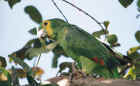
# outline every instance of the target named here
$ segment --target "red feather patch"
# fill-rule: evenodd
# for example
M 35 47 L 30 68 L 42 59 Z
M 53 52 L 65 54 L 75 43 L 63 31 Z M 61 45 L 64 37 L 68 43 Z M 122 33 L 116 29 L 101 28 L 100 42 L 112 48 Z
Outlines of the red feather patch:
M 91 59 L 97 63 L 98 62 L 98 58 L 96 57 L 95 57 Z
M 104 66 L 104 60 L 101 59 L 100 62 L 101 65 Z
M 104 60 L 100 59 L 96 58 L 98 57 L 93 57 L 92 60 L 96 62 L 97 63 L 98 63 L 103 66 L 104 66 Z

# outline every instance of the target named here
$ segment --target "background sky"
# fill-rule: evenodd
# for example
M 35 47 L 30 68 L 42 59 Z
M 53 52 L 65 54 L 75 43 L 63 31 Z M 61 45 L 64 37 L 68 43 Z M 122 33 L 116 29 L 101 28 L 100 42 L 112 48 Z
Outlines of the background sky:
M 6 57 L 11 53 L 23 47 L 26 42 L 31 39 L 36 37 L 29 34 L 28 31 L 29 30 L 34 27 L 38 27 L 38 24 L 34 23 L 24 11 L 24 7 L 28 5 L 32 5 L 39 9 L 43 17 L 43 20 L 54 18 L 61 18 L 63 19 L 62 15 L 61 15 L 52 3 L 51 0 L 21 0 L 22 2 L 15 5 L 12 10 L 10 8 L 7 2 L 5 2 L 2 0 L 0 2 L 0 56 L 4 56 Z M 106 20 L 110 21 L 109 29 L 110 33 L 115 34 L 118 36 L 121 47 L 117 48 L 116 50 L 121 53 L 126 54 L 126 51 L 130 48 L 134 46 L 137 46 L 138 44 L 135 39 L 134 35 L 137 30 L 140 30 L 139 27 L 139 21 L 140 20 L 136 19 L 136 15 L 138 14 L 136 4 L 136 2 L 135 2 L 127 8 L 122 7 L 118 1 L 119 0 L 67 0 L 69 1 L 83 9 L 94 17 L 99 21 L 102 22 Z M 68 5 L 60 0 L 54 0 L 56 1 L 63 12 L 68 19 L 70 23 L 75 24 L 82 28 L 86 31 L 90 33 L 94 32 L 95 31 L 100 30 L 100 27 L 92 20 L 89 17 L 78 11 L 74 8 Z M 53 77 L 56 73 L 58 69 L 53 69 L 51 68 L 51 64 L 52 56 L 53 56 L 52 52 L 47 53 L 49 54 L 43 54 L 40 61 L 39 66 L 45 70 L 45 74 L 42 76 L 43 80 Z M 62 57 L 59 63 L 63 61 L 71 61 L 71 59 L 66 59 Z M 31 65 L 33 65 L 34 60 L 30 62 L 27 62 Z M 11 65 L 7 66 L 10 67 L 10 66 Z

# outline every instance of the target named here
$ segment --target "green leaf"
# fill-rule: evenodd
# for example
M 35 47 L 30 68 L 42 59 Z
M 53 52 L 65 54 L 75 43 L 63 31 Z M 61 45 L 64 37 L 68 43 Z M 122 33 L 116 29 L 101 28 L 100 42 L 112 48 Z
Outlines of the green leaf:
M 21 66 L 22 66 L 25 71 L 30 72 L 31 72 L 30 74 L 32 74 L 32 73 L 31 68 L 30 68 L 28 64 L 27 64 L 22 60 L 14 56 L 10 55 L 7 55 L 10 57 L 17 63 Z
M 106 28 L 107 29 L 110 23 L 109 21 L 104 21 L 104 23 L 103 23 Z
M 136 52 L 129 54 L 127 53 L 129 58 L 133 58 L 131 59 L 134 60 L 140 57 L 140 53 L 136 51 Z
M 35 48 L 41 48 L 43 44 L 42 45 L 41 39 L 37 38 L 35 39 L 29 40 L 24 47 L 25 47 L 28 48 L 26 47 Z M 45 39 L 44 42 L 46 42 Z
M 54 57 L 53 58 L 52 63 L 52 67 L 55 68 L 57 67 L 59 57 L 62 55 L 66 57 L 67 57 L 66 53 L 64 51 L 60 46 L 56 46 L 53 50 Z
M 33 86 L 39 86 L 37 82 L 32 78 L 33 73 L 32 70 L 28 65 L 29 64 L 27 64 L 22 60 L 18 58 L 17 58 L 14 56 L 9 55 L 9 57 L 12 57 L 15 62 L 19 64 L 19 65 L 23 67 L 23 68 L 27 73 L 27 80 L 28 80 L 30 85 Z
M 140 51 L 140 46 L 135 46 L 137 47 L 133 47 L 128 50 L 128 54 L 131 54 L 137 52 L 139 49 Z
M 117 43 L 118 39 L 116 35 L 114 34 L 110 34 L 112 35 L 108 35 L 107 38 L 107 42 L 111 45 L 113 45 Z
M 137 1 L 137 5 L 140 9 L 140 0 Z
M 130 5 L 131 5 L 134 0 L 119 0 L 120 4 L 125 8 L 126 8 Z
M 26 59 L 30 60 L 34 57 L 28 57 L 30 56 L 26 55 L 26 52 L 30 50 L 32 48 L 41 48 L 42 46 L 42 45 L 39 39 L 34 39 L 30 40 L 26 43 L 24 47 L 18 50 L 11 54 L 11 55 L 21 59 L 22 60 Z M 13 58 L 9 57 L 11 60 L 12 62 L 12 59 Z
M 4 74 L 8 79 L 8 81 L 3 81 L 5 82 L 0 81 L 0 86 L 11 86 L 11 82 L 12 80 L 11 76 L 7 70 L 5 68 L 1 67 L 0 68 L 0 72 Z
M 7 61 L 6 63 L 5 57 L 0 56 L 0 67 L 4 67 L 4 69 L 7 65 Z
M 107 31 L 102 29 L 102 30 L 94 32 L 94 33 L 91 34 L 94 36 L 100 38 L 100 36 L 104 35 L 110 32 Z
M 6 0 L 4 1 L 8 1 L 8 3 L 10 7 L 10 8 L 14 8 L 12 7 L 21 1 L 22 0 Z
M 29 60 L 36 56 L 39 56 L 40 54 L 45 52 L 46 50 L 43 48 L 31 48 L 27 50 L 25 54 L 28 58 L 26 59 L 30 59 Z
M 136 41 L 137 40 L 140 44 L 140 31 L 137 31 L 135 34 Z
M 30 30 L 28 32 L 33 35 L 37 35 L 37 28 L 33 27 L 35 28 L 33 28 Z
M 37 38 L 35 39 L 29 40 L 25 45 L 24 47 L 11 54 L 13 56 L 15 56 L 23 60 L 26 59 L 31 60 L 33 57 L 38 56 L 42 53 L 45 52 L 45 46 L 46 46 L 48 42 L 46 42 L 46 40 L 39 38 L 41 39 Z
M 27 6 L 27 8 L 26 6 L 24 10 L 25 12 L 26 13 L 27 13 L 33 21 L 39 24 L 42 22 L 42 17 L 40 13 L 37 9 L 36 7 L 32 6 Z
M 41 43 L 40 39 L 34 39 L 34 43 L 32 44 L 33 46 L 33 48 L 41 48 L 43 44 Z

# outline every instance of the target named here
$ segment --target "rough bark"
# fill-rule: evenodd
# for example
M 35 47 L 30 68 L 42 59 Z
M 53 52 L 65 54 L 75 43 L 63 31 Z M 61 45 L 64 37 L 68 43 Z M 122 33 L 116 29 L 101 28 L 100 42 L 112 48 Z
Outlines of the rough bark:
M 66 79 L 64 80 L 68 82 L 64 83 L 66 82 L 61 83 L 63 84 L 58 86 L 140 86 L 140 81 L 138 80 L 133 80 L 119 79 L 110 79 L 104 80 L 100 79 L 96 79 L 92 77 L 90 77 L 75 79 L 75 78 L 71 80 L 70 79 L 69 77 L 64 76 L 60 77 L 62 76 L 58 77 L 57 77 L 49 79 L 47 80 L 53 83 L 58 83 L 58 82 L 63 80 Z
M 111 79 L 99 81 L 95 80 L 87 79 L 78 79 L 80 80 L 75 80 L 74 82 L 74 79 L 70 86 L 140 86 L 140 81 L 135 81 L 129 80 L 119 79 L 113 80 Z

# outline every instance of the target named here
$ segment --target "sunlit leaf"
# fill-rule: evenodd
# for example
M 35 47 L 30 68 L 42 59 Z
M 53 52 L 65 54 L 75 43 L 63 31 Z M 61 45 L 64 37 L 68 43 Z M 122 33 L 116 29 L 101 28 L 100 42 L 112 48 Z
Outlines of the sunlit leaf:
M 5 57 L 0 56 L 0 67 L 4 67 L 4 69 L 7 65 L 7 61 L 6 63 Z
M 11 81 L 12 79 L 11 79 L 11 76 L 8 71 L 4 68 L 3 67 L 0 67 L 0 73 L 2 73 L 0 74 L 0 86 L 11 86 Z M 1 74 L 3 74 L 5 77 L 1 77 Z M 2 82 L 3 81 L 3 78 L 5 78 L 4 80 L 4 82 Z M 5 84 L 5 85 L 2 85 L 2 84 Z M 7 79 L 6 79 L 7 78 Z M 1 81 L 2 80 L 2 81 Z
M 14 57 L 16 56 L 9 55 L 9 57 L 12 57 L 15 62 L 19 64 L 19 65 L 23 67 L 23 68 L 26 72 L 27 76 L 27 79 L 30 85 L 33 86 L 39 86 L 37 82 L 33 79 L 32 74 L 33 76 L 33 73 L 31 69 L 28 65 L 29 64 L 27 64 L 22 60 L 18 58 Z
M 106 28 L 108 28 L 108 27 L 110 23 L 109 21 L 104 21 L 104 23 L 103 23 Z
M 32 43 L 28 43 L 32 46 L 27 50 L 26 49 L 25 56 L 29 58 L 26 59 L 30 59 L 29 60 L 36 56 L 39 56 L 40 54 L 45 52 L 46 50 L 46 41 L 42 39 L 33 39 Z
M 115 45 L 113 44 L 117 43 L 118 39 L 116 35 L 115 34 L 111 34 L 107 36 L 107 42 L 111 45 Z
M 27 76 L 26 73 L 28 71 L 24 71 L 26 70 L 19 68 L 17 68 L 15 69 L 17 77 L 20 78 L 25 78 Z M 33 67 L 32 70 L 33 73 L 34 71 L 33 76 L 34 77 L 41 76 L 44 72 L 41 68 L 37 67 Z M 12 73 L 13 72 L 12 69 L 8 69 L 8 72 Z
M 10 8 L 14 8 L 12 7 L 21 1 L 22 0 L 4 0 L 7 1 L 10 7 Z
M 129 55 L 133 53 L 137 52 L 137 50 L 140 50 L 140 46 L 135 46 L 137 47 L 133 47 L 128 50 L 128 53 Z
M 32 71 L 34 72 L 33 75 L 34 73 L 33 77 L 39 77 L 43 74 L 44 74 L 43 68 L 42 70 L 40 67 L 32 67 Z
M 42 22 L 42 17 L 40 13 L 37 9 L 36 7 L 32 6 L 29 6 L 25 7 L 24 11 L 25 9 L 25 11 L 30 17 L 33 21 L 39 24 Z
M 26 71 L 20 68 L 16 68 L 18 69 L 15 69 L 16 73 L 19 78 L 25 78 L 26 76 Z
M 137 31 L 135 34 L 136 41 L 137 40 L 140 44 L 140 31 Z
M 32 29 L 28 31 L 29 33 L 33 35 L 37 35 L 37 29 L 36 28 L 32 28 Z
M 100 36 L 104 35 L 108 33 L 108 31 L 106 31 L 102 29 L 102 30 L 94 32 L 94 33 L 91 34 L 94 36 L 100 38 Z
M 130 53 L 132 54 L 127 53 L 128 57 L 133 59 L 134 60 L 140 57 L 140 53 L 136 51 L 137 52 Z
M 136 75 L 135 71 L 136 69 L 135 65 L 132 65 L 132 66 L 126 69 L 125 74 L 123 77 L 123 78 L 128 79 L 136 80 Z
M 119 0 L 119 1 L 122 6 L 126 8 L 130 5 L 131 5 L 134 0 Z
M 43 50 L 44 46 L 46 46 L 46 44 L 45 45 L 41 42 L 43 41 L 39 41 L 41 40 L 37 38 L 38 39 L 33 39 L 28 41 L 23 47 L 24 48 L 22 48 L 11 54 L 11 55 L 21 59 L 23 60 L 26 59 L 30 60 L 35 56 L 41 55 L 39 54 L 41 53 L 45 50 Z M 46 43 L 49 43 L 47 42 L 44 40 L 45 44 Z M 9 57 L 11 61 L 13 59 Z
M 49 43 L 48 41 L 41 38 L 40 39 L 36 39 L 34 42 L 28 43 L 32 45 L 32 47 L 27 50 L 25 54 L 26 57 L 28 57 L 28 59 L 32 59 L 33 57 L 38 56 L 43 53 L 50 51 L 54 49 L 58 43 L 58 42 Z M 39 45 L 40 45 L 40 46 L 39 47 Z
M 27 50 L 25 54 L 28 58 L 29 60 L 36 56 L 38 56 L 42 53 L 45 52 L 45 49 L 41 48 L 31 48 Z
M 27 64 L 22 60 L 21 59 L 11 55 L 7 55 L 10 57 L 17 63 L 22 66 L 25 71 L 30 71 L 30 67 L 27 65 L 29 64 Z

